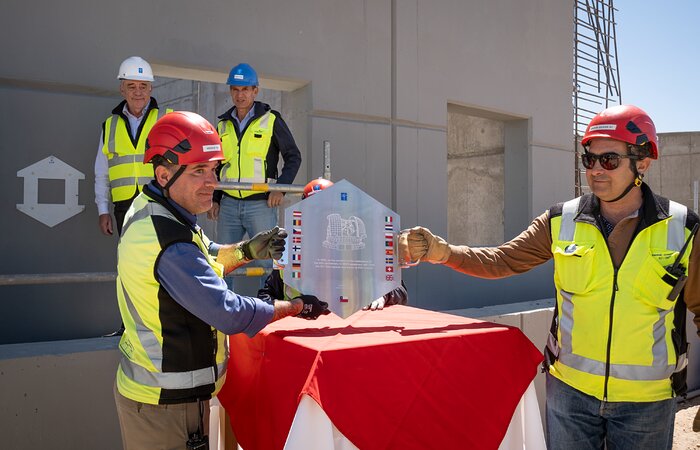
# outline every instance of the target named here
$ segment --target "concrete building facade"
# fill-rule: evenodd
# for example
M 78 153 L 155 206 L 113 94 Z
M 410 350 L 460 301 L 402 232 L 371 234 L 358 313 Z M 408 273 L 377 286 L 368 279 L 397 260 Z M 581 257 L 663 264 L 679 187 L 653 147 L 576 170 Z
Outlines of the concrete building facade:
M 118 101 L 116 71 L 123 58 L 138 54 L 153 63 L 156 77 L 224 83 L 229 67 L 243 60 L 255 67 L 285 116 L 301 148 L 304 162 L 295 182 L 300 184 L 323 173 L 323 140 L 330 141 L 333 180 L 345 178 L 400 214 L 402 227 L 422 225 L 456 242 L 487 245 L 514 236 L 550 204 L 572 197 L 571 100 L 571 3 L 546 0 L 525 3 L 508 0 L 481 2 L 395 0 L 362 2 L 303 0 L 288 2 L 186 1 L 126 2 L 107 5 L 80 1 L 27 3 L 12 0 L 4 3 L 0 34 L 5 61 L 0 70 L 0 109 L 4 119 L 0 127 L 6 159 L 0 179 L 8 193 L 2 199 L 4 251 L 13 256 L 0 262 L 1 274 L 86 273 L 115 271 L 116 240 L 99 234 L 93 194 L 93 166 L 101 124 Z M 15 313 L 0 319 L 0 343 L 89 337 L 108 332 L 118 324 L 114 286 L 109 282 L 62 285 L 1 286 L 2 296 Z M 451 309 L 548 297 L 551 293 L 551 266 L 502 282 L 475 280 L 429 265 L 403 271 L 413 305 L 433 309 Z M 50 228 L 16 206 L 27 203 L 23 178 L 17 173 L 51 156 L 78 171 L 77 207 L 83 210 Z M 61 175 L 56 179 L 37 180 L 37 204 L 66 204 Z M 191 88 L 189 103 L 210 118 L 222 112 L 210 107 L 216 93 Z M 187 103 L 176 96 L 171 98 L 174 108 Z

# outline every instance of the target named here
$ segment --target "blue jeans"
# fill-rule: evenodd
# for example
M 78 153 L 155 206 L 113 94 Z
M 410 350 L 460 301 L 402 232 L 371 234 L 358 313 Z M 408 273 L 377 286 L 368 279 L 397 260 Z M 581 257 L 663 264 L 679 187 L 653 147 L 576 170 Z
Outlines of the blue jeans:
M 228 244 L 240 242 L 247 232 L 249 238 L 261 231 L 269 230 L 277 225 L 277 208 L 271 208 L 267 206 L 267 200 L 254 200 L 248 201 L 240 200 L 224 195 L 221 201 L 217 229 L 217 243 Z M 255 266 L 268 268 L 272 268 L 272 260 L 258 261 L 249 263 L 249 267 Z M 233 290 L 233 276 L 225 277 L 229 289 Z M 262 277 L 263 282 L 265 277 Z
M 673 436 L 676 402 L 674 398 L 652 402 L 605 402 L 576 390 L 548 373 L 546 379 L 546 433 L 548 449 L 576 450 L 581 449 L 598 449 L 617 450 L 621 449 L 652 450 L 671 449 Z

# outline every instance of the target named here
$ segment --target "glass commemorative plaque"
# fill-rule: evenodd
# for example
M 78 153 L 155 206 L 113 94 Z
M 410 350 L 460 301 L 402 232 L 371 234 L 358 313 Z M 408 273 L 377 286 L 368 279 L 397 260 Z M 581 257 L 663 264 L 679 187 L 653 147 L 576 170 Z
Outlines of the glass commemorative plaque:
M 289 234 L 285 256 L 282 261 L 284 265 L 283 279 L 286 284 L 304 294 L 311 294 L 328 303 L 331 311 L 344 318 L 399 286 L 401 281 L 395 244 L 400 225 L 400 216 L 346 180 L 341 181 L 285 209 L 285 228 Z

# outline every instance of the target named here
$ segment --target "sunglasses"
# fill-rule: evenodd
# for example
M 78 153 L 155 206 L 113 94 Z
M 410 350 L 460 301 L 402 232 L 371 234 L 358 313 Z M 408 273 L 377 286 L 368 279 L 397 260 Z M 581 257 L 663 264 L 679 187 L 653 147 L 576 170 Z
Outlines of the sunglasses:
M 618 168 L 622 158 L 637 160 L 640 158 L 636 155 L 622 155 L 612 152 L 604 153 L 600 155 L 586 152 L 581 155 L 582 165 L 587 169 L 593 169 L 596 161 L 600 161 L 601 167 L 606 170 L 614 170 Z

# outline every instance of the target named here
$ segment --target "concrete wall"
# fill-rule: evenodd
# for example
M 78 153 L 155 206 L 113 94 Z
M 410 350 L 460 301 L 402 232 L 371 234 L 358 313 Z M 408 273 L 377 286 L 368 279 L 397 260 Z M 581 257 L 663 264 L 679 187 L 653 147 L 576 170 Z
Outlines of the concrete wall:
M 659 159 L 652 164 L 645 179 L 655 192 L 685 205 L 689 208 L 696 208 L 695 203 L 693 185 L 694 181 L 700 184 L 700 132 L 682 132 L 677 133 L 659 133 Z
M 461 111 L 459 107 L 448 107 L 448 205 L 448 240 L 474 246 L 485 245 L 498 245 L 504 241 L 504 204 L 505 126 L 503 121 L 471 116 Z
M 92 449 L 117 450 L 122 448 L 120 432 L 112 390 L 119 358 L 117 347 L 118 338 L 99 338 L 45 343 L 15 344 L 0 346 L 0 396 L 3 406 L 0 410 L 0 420 L 3 439 L 2 448 L 31 449 Z
M 423 225 L 442 235 L 448 235 L 448 106 L 457 105 L 470 116 L 504 122 L 503 182 L 489 179 L 506 197 L 490 211 L 468 212 L 502 225 L 504 238 L 512 237 L 552 203 L 570 198 L 573 192 L 571 170 L 571 3 L 554 0 L 520 1 L 393 0 L 356 2 L 340 0 L 244 1 L 157 1 L 146 3 L 130 0 L 107 4 L 79 0 L 26 2 L 7 0 L 0 18 L 0 49 L 5 59 L 0 71 L 0 103 L 3 164 L 0 180 L 6 194 L 0 202 L 4 219 L 0 225 L 4 251 L 13 256 L 0 261 L 0 274 L 114 271 L 116 239 L 99 234 L 93 196 L 93 165 L 101 123 L 119 100 L 115 75 L 120 61 L 137 53 L 157 66 L 156 76 L 193 68 L 205 69 L 223 81 L 230 66 L 243 60 L 255 66 L 267 87 L 291 79 L 281 101 L 301 148 L 304 162 L 296 183 L 323 174 L 323 140 L 332 142 L 332 178 L 349 180 L 401 215 L 403 227 Z M 118 324 L 113 283 L 90 283 L 81 285 L 0 287 L 0 296 L 13 314 L 0 319 L 0 343 L 89 337 L 112 331 Z M 551 294 L 551 269 L 538 270 L 517 279 L 493 284 L 452 274 L 447 268 L 421 267 L 404 272 L 412 304 L 433 309 L 479 306 L 481 302 L 516 302 L 524 296 L 541 298 Z M 79 202 L 84 211 L 51 228 L 16 210 L 25 195 L 18 171 L 52 154 L 86 176 L 79 183 Z M 55 180 L 44 181 L 39 195 L 48 203 L 61 203 Z M 494 244 L 501 233 L 480 239 Z M 202 94 L 200 102 L 212 101 Z

